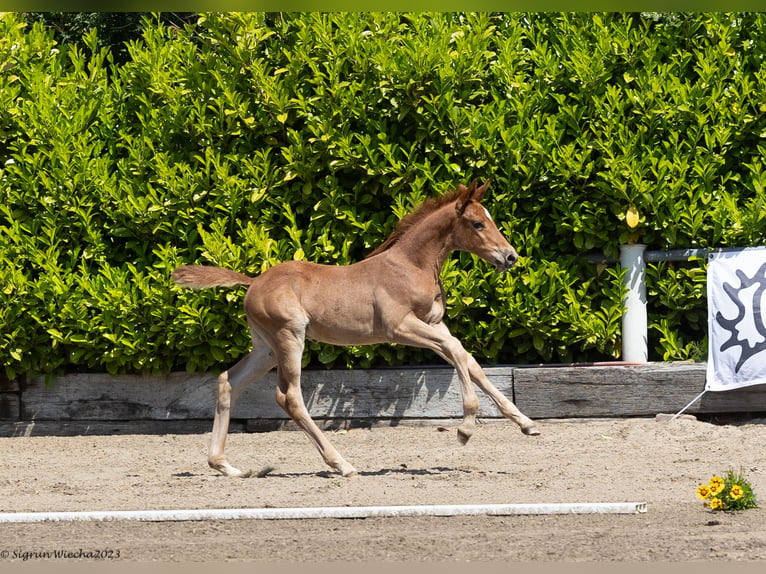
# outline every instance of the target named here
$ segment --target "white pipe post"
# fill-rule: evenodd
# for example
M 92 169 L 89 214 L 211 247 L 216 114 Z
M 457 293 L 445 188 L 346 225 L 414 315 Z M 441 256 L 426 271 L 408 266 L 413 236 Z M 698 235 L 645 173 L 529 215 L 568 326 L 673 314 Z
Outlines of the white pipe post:
M 644 254 L 647 245 L 641 244 L 620 245 L 620 265 L 626 270 L 624 281 L 627 291 L 623 301 L 625 309 L 622 319 L 622 360 L 626 362 L 648 362 L 648 348 L 647 337 L 648 331 L 645 274 L 646 266 Z

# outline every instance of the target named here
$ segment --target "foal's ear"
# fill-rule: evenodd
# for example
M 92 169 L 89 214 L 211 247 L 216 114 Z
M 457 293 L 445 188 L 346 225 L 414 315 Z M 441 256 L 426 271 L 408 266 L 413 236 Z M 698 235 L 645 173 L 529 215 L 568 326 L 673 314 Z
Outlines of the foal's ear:
M 458 217 L 462 217 L 465 210 L 468 204 L 471 200 L 475 192 L 475 183 L 467 188 L 463 183 L 459 183 L 456 188 L 458 196 L 455 206 Z
M 471 198 L 479 203 L 483 198 L 490 184 L 490 180 L 486 180 L 484 184 L 477 188 L 475 192 Z

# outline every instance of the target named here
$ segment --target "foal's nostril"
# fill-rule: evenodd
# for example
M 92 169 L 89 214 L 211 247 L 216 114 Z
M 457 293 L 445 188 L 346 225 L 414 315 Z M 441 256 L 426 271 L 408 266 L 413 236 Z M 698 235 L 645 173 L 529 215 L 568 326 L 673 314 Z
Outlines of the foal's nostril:
M 510 270 L 519 261 L 519 254 L 512 248 L 508 249 L 506 248 L 495 252 L 494 258 L 492 259 L 492 263 L 498 271 L 504 272 Z

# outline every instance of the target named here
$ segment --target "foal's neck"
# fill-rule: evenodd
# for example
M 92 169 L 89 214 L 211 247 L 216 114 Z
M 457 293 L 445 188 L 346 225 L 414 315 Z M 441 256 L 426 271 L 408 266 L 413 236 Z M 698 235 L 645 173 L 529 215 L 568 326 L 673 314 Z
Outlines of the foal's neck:
M 432 270 L 437 280 L 440 272 L 447 258 L 454 249 L 452 234 L 456 220 L 456 215 L 454 205 L 450 203 L 438 209 L 410 228 L 401 238 L 395 246 L 402 254 L 419 268 Z

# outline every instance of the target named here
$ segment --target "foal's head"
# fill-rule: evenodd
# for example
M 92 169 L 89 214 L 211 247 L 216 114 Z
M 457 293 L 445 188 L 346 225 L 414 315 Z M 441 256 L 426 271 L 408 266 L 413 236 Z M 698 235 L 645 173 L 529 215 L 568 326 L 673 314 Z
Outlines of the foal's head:
M 487 210 L 480 202 L 484 196 L 489 185 L 488 181 L 479 187 L 474 180 L 467 188 L 460 183 L 457 188 L 458 198 L 455 204 L 457 215 L 457 220 L 454 232 L 455 249 L 470 252 L 480 257 L 495 267 L 496 271 L 503 272 L 509 270 L 518 260 L 518 254 L 501 233 Z

